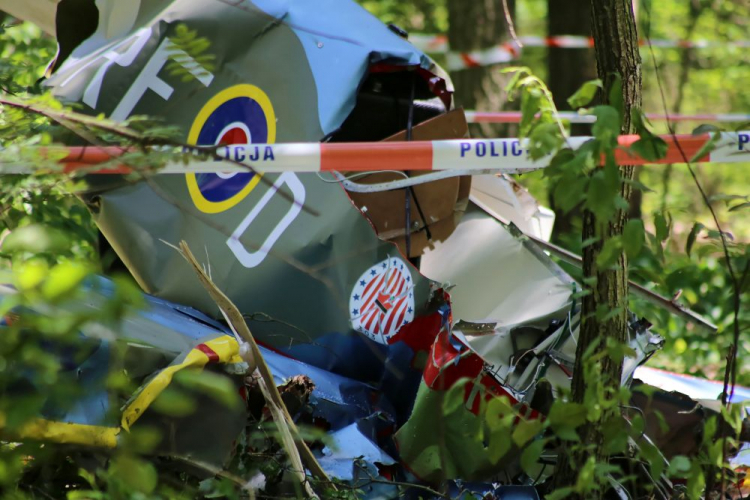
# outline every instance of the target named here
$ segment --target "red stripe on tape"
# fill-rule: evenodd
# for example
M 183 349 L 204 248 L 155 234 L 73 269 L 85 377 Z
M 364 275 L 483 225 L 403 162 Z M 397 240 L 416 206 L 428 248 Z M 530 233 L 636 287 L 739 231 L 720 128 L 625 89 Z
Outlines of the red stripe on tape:
M 410 170 L 432 170 L 433 162 L 433 152 L 432 143 L 428 141 L 409 142 L 352 143 L 325 143 L 320 145 L 320 171 L 364 171 L 389 170 L 389 165 L 393 165 L 395 170 L 406 170 L 405 165 Z
M 481 66 L 479 62 L 472 58 L 469 54 L 463 53 L 461 53 L 460 56 L 462 60 L 467 68 L 479 67 Z
M 205 344 L 202 343 L 197 346 L 196 345 L 196 349 L 206 354 L 209 359 L 209 363 L 215 363 L 220 361 L 219 355 L 209 347 Z
M 633 164 L 638 165 L 653 163 L 659 163 L 664 164 L 673 163 L 698 162 L 707 161 L 709 157 L 708 153 L 698 158 L 694 157 L 704 146 L 710 138 L 707 134 L 697 136 L 661 136 L 666 142 L 668 147 L 666 157 L 655 162 L 651 162 L 630 154 L 629 149 L 632 144 L 641 138 L 636 135 L 619 136 L 618 142 L 621 147 L 615 151 L 615 158 L 617 163 L 621 165 Z

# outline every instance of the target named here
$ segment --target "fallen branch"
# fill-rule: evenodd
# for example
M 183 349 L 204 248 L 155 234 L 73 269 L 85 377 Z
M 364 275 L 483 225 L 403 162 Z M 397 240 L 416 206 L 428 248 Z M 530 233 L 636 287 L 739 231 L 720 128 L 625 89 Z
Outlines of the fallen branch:
M 241 313 L 226 295 L 215 285 L 195 258 L 184 239 L 179 245 L 180 252 L 193 268 L 202 284 L 209 294 L 219 307 L 233 330 L 249 345 L 253 361 L 257 366 L 260 377 L 259 384 L 282 437 L 282 441 L 294 466 L 300 469 L 301 476 L 300 480 L 310 495 L 317 497 L 304 476 L 303 462 L 315 477 L 329 483 L 331 487 L 335 487 L 302 438 L 283 401 L 276 385 L 270 369 L 266 363 Z

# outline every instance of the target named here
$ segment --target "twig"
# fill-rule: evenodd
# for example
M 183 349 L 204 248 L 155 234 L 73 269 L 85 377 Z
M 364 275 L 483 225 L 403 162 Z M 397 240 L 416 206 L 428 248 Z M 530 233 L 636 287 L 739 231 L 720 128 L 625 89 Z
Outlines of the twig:
M 196 260 L 185 241 L 181 241 L 179 247 L 183 256 L 192 266 L 203 286 L 222 311 L 231 327 L 250 347 L 253 359 L 256 364 L 262 380 L 266 387 L 264 394 L 271 410 L 276 412 L 280 420 L 275 418 L 283 437 L 287 431 L 295 437 L 294 442 L 297 447 L 287 451 L 294 462 L 295 450 L 314 476 L 330 483 L 332 488 L 336 489 L 305 442 L 300 437 L 299 432 L 286 407 L 277 388 L 270 369 L 266 363 L 241 313 L 225 294 L 209 279 L 202 267 Z M 305 481 L 305 487 L 311 491 L 309 484 Z
M 202 461 L 200 461 L 190 457 L 181 455 L 166 455 L 166 458 L 184 463 L 185 464 L 202 470 L 216 476 L 226 479 L 248 492 L 251 496 L 255 496 L 255 490 L 249 486 L 249 481 L 246 480 L 229 472 Z
M 307 479 L 302 461 L 289 425 L 291 420 L 286 417 L 284 409 L 277 405 L 271 393 L 271 389 L 262 377 L 258 379 L 258 384 L 265 399 L 273 419 L 276 424 L 281 435 L 282 444 L 290 458 L 293 467 L 292 471 L 297 477 L 299 481 L 304 487 L 307 493 L 311 497 L 318 498 Z M 269 386 L 276 389 L 275 382 Z
M 522 43 L 518 37 L 515 31 L 514 25 L 508 4 L 507 0 L 502 1 L 506 23 L 508 27 L 509 33 L 516 44 L 520 48 L 524 47 Z
M 369 478 L 367 482 L 363 484 L 355 484 L 354 488 L 361 488 L 370 484 L 382 484 L 415 489 L 419 489 L 437 497 L 448 499 L 451 497 L 434 489 L 424 485 L 388 480 L 382 480 L 374 477 L 364 468 L 360 466 L 360 469 L 368 474 Z

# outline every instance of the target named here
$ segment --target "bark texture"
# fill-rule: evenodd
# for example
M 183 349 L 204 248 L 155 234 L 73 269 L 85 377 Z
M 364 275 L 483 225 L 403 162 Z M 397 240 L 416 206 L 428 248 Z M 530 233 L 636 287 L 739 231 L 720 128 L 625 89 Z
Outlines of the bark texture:
M 490 48 L 509 41 L 510 37 L 502 0 L 448 0 L 449 25 L 448 36 L 449 44 L 452 51 L 466 52 Z M 464 69 L 450 72 L 456 90 L 455 95 L 456 105 L 467 109 L 485 111 L 501 111 L 508 100 L 505 88 L 509 76 L 501 72 L 502 64 Z M 475 136 L 477 132 L 483 136 L 497 136 L 497 128 L 489 124 L 480 124 L 472 131 Z M 509 10 L 512 16 L 515 10 L 515 0 L 506 0 Z
M 607 240 L 622 233 L 627 217 L 627 211 L 618 211 L 612 221 L 602 223 L 591 211 L 584 211 L 583 228 L 583 240 L 599 235 L 600 242 L 586 247 L 583 254 L 584 279 L 590 292 L 582 301 L 582 324 L 577 345 L 576 362 L 572 384 L 572 399 L 583 404 L 587 381 L 584 376 L 584 354 L 593 343 L 597 345 L 596 352 L 601 352 L 608 337 L 623 343 L 628 337 L 627 311 L 628 299 L 627 260 L 625 255 L 621 254 L 614 269 L 599 269 L 596 260 Z M 592 25 L 598 74 L 604 83 L 603 99 L 606 104 L 615 73 L 621 76 L 623 85 L 624 117 L 621 133 L 631 133 L 630 108 L 641 106 L 641 63 L 632 0 L 591 0 Z M 614 415 L 604 413 L 599 422 L 594 422 L 580 429 L 582 440 L 589 448 L 586 452 L 573 453 L 560 465 L 557 486 L 571 486 L 575 484 L 578 472 L 585 461 L 593 456 L 597 461 L 605 460 L 603 443 L 602 424 Z M 601 364 L 601 380 L 605 387 L 619 388 L 622 369 L 622 363 L 605 356 Z M 620 168 L 623 179 L 633 179 L 633 166 L 624 166 Z M 628 201 L 631 193 L 630 184 L 622 183 L 622 195 Z M 601 498 L 600 492 L 586 498 Z M 606 320 L 601 313 L 607 314 Z

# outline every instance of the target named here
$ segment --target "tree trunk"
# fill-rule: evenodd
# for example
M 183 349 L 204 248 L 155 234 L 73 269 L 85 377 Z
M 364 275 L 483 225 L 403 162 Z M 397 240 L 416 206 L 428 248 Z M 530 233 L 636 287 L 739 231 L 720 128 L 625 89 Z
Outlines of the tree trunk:
M 448 0 L 449 27 L 448 34 L 449 46 L 452 51 L 465 52 L 491 48 L 509 41 L 510 37 L 503 6 L 503 0 Z M 466 109 L 484 111 L 501 111 L 507 101 L 505 89 L 509 76 L 502 73 L 500 64 L 452 71 L 451 75 L 456 90 L 455 97 L 457 106 L 462 106 Z M 487 137 L 497 136 L 497 127 L 490 124 L 476 125 L 472 133 Z M 515 10 L 515 0 L 506 0 L 511 16 Z
M 594 213 L 584 210 L 582 239 L 600 236 L 599 242 L 585 247 L 583 255 L 584 287 L 590 292 L 582 301 L 582 322 L 577 345 L 576 360 L 572 384 L 572 400 L 583 404 L 587 381 L 584 375 L 584 353 L 594 344 L 594 354 L 603 352 L 607 338 L 623 343 L 628 339 L 627 311 L 628 299 L 627 263 L 625 253 L 620 253 L 615 269 L 600 269 L 595 262 L 606 241 L 622 233 L 627 217 L 627 211 L 619 210 L 610 222 L 599 221 Z M 592 25 L 598 74 L 604 83 L 603 99 L 606 103 L 615 73 L 622 76 L 624 111 L 622 133 L 631 133 L 630 108 L 641 106 L 641 62 L 638 45 L 638 38 L 631 0 L 591 0 L 592 12 Z M 557 486 L 571 486 L 575 484 L 580 467 L 591 457 L 598 461 L 605 460 L 603 443 L 602 424 L 616 415 L 603 413 L 598 422 L 592 422 L 580 429 L 582 444 L 590 446 L 587 450 L 572 454 L 562 461 L 557 480 Z M 620 386 L 622 364 L 605 355 L 600 364 L 601 376 L 597 382 L 614 389 Z M 622 179 L 633 179 L 633 166 L 624 166 L 620 168 Z M 626 201 L 630 198 L 631 185 L 623 182 L 621 190 Z M 600 498 L 601 492 L 597 495 L 587 495 L 587 498 Z
M 577 91 L 584 82 L 597 79 L 594 52 L 591 48 L 574 49 L 552 47 L 548 48 L 548 72 L 547 81 L 558 110 L 571 110 L 566 100 Z M 548 36 L 566 35 L 591 36 L 591 0 L 547 0 Z M 553 241 L 561 242 L 561 236 L 580 231 L 582 214 L 579 206 L 567 212 L 559 211 L 556 207 L 550 190 L 550 204 L 555 213 L 555 221 L 552 237 Z M 572 125 L 572 135 L 590 135 L 590 125 Z

